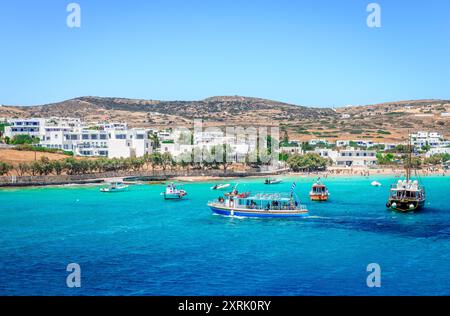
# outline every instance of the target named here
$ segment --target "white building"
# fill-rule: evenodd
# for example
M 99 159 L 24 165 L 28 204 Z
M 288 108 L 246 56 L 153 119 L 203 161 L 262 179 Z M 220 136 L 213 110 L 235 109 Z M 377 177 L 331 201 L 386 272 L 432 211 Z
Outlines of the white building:
M 329 145 L 329 142 L 325 139 L 312 139 L 307 143 L 310 145 L 315 146 L 321 144 L 325 145 Z
M 355 140 L 353 141 L 357 146 L 364 147 L 370 147 L 374 145 L 374 142 L 369 140 Z
M 350 145 L 350 141 L 348 140 L 337 140 L 336 142 L 336 146 L 339 147 L 346 147 Z
M 40 140 L 38 146 L 55 149 L 59 149 L 73 152 L 75 156 L 117 158 L 140 157 L 152 152 L 152 143 L 148 136 L 148 131 L 143 129 L 129 129 L 126 123 L 98 123 L 88 127 L 88 126 L 82 123 L 80 119 L 64 118 L 52 118 L 44 119 L 41 118 L 37 119 L 15 119 L 8 122 L 12 125 L 5 128 L 5 136 L 12 138 L 17 135 L 29 135 Z
M 339 151 L 338 156 L 335 161 L 336 166 L 353 167 L 359 167 L 372 166 L 376 165 L 377 160 L 376 157 L 376 151 L 370 150 L 364 150 L 352 148 L 347 148 L 347 149 Z
M 56 135 L 73 128 L 82 126 L 82 123 L 80 119 L 70 118 L 58 118 L 41 118 L 19 119 L 14 119 L 8 120 L 9 126 L 5 126 L 5 136 L 12 138 L 18 135 L 27 135 L 38 138 L 41 142 L 50 140 L 53 138 L 57 137 Z M 61 144 L 60 139 L 56 143 Z
M 442 134 L 437 132 L 432 132 L 420 131 L 418 132 L 410 135 L 412 144 L 417 148 L 421 148 L 428 145 L 428 146 L 433 147 L 444 147 L 449 145 L 450 143 L 449 142 L 444 140 Z
M 425 155 L 426 157 L 430 157 L 434 155 L 441 154 L 450 154 L 450 148 L 446 147 L 439 147 L 435 148 L 431 148 Z
M 303 151 L 301 146 L 299 145 L 295 146 L 281 146 L 280 148 L 280 152 L 284 153 L 293 154 L 303 154 Z
M 27 135 L 38 138 L 39 138 L 41 141 L 44 135 L 44 130 L 46 119 L 34 118 L 30 119 L 13 119 L 8 122 L 11 125 L 5 127 L 5 136 L 11 138 L 12 138 L 18 135 Z
M 316 148 L 316 149 L 312 151 L 308 151 L 307 153 L 315 153 L 319 155 L 324 158 L 329 158 L 334 162 L 332 163 L 336 163 L 336 161 L 339 156 L 339 152 L 335 150 L 330 149 L 326 149 Z
M 151 140 L 148 137 L 147 131 L 142 129 L 130 129 L 124 130 L 120 129 L 102 130 L 90 130 L 85 129 L 78 131 L 74 131 L 66 135 L 67 144 L 64 145 L 64 149 L 73 151 L 76 156 L 85 156 L 89 157 L 96 156 L 101 156 L 111 158 L 118 158 L 141 157 L 152 152 L 153 145 Z

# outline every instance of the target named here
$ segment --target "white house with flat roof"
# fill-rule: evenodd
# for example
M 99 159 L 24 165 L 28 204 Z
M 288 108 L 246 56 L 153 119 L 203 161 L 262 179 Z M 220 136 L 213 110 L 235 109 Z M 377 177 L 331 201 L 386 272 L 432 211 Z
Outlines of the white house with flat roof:
M 337 140 L 336 142 L 336 146 L 339 147 L 346 147 L 350 145 L 350 140 Z
M 427 151 L 425 155 L 426 157 L 430 157 L 434 155 L 441 154 L 450 154 L 450 148 L 448 147 L 435 147 L 437 148 L 432 148 L 428 151 Z
M 329 144 L 328 140 L 324 139 L 313 139 L 309 140 L 308 144 L 314 146 L 321 144 L 328 145 L 329 145 Z
M 65 118 L 53 117 L 51 118 L 40 118 L 18 119 L 12 119 L 8 120 L 9 126 L 5 126 L 5 136 L 12 138 L 18 135 L 27 135 L 38 138 L 42 142 L 47 142 L 61 135 L 61 132 L 64 132 L 76 127 L 81 127 L 82 123 L 80 119 L 72 118 Z M 60 139 L 54 144 L 61 144 Z
M 419 131 L 419 132 L 410 135 L 411 140 L 412 144 L 416 147 L 421 148 L 428 145 L 428 146 L 433 147 L 444 147 L 446 146 L 450 143 L 444 139 L 442 134 L 438 132 Z
M 335 160 L 335 164 L 338 166 L 349 167 L 363 167 L 372 166 L 376 165 L 377 160 L 376 157 L 376 151 L 370 150 L 358 149 L 352 148 L 348 148 L 339 151 L 338 156 Z
M 7 122 L 11 125 L 5 127 L 5 136 L 11 138 L 12 138 L 18 135 L 27 135 L 38 138 L 42 140 L 44 133 L 44 128 L 46 123 L 46 119 L 38 118 L 32 118 L 30 119 L 12 119 Z

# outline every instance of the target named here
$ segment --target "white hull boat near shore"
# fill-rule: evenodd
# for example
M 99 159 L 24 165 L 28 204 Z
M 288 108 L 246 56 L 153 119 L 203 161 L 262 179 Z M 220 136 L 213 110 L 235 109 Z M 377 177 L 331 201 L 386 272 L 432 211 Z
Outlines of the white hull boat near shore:
M 187 195 L 187 193 L 185 190 L 181 190 L 179 189 L 172 183 L 167 186 L 165 191 L 161 193 L 165 200 L 179 200 L 183 198 L 183 197 Z
M 230 187 L 230 184 L 220 184 L 216 185 L 210 188 L 213 190 L 222 190 L 227 188 Z
M 105 188 L 101 188 L 100 191 L 104 193 L 113 193 L 126 191 L 128 189 L 128 185 L 127 185 L 123 183 L 112 183 L 109 187 Z

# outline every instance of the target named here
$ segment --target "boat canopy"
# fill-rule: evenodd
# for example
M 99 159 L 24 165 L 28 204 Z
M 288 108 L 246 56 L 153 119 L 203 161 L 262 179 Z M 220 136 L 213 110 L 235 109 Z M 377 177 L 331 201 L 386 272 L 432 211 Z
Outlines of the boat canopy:
M 419 184 L 417 180 L 412 181 L 412 180 L 406 181 L 408 180 L 398 180 L 397 184 L 395 184 L 391 186 L 391 190 L 395 191 L 400 190 L 416 191 L 420 191 L 422 188 Z
M 263 201 L 284 201 L 288 202 L 288 201 L 292 200 L 293 197 L 288 193 L 258 193 L 254 195 L 246 197 L 247 198 L 240 198 L 240 200 L 244 200 Z

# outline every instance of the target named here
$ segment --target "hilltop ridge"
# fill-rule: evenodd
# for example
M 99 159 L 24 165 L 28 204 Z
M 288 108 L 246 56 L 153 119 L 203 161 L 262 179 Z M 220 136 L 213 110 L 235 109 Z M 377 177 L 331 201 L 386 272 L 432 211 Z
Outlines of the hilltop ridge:
M 122 121 L 136 127 L 166 127 L 189 126 L 193 119 L 203 119 L 207 126 L 240 125 L 270 126 L 279 125 L 283 131 L 287 131 L 292 139 L 309 139 L 314 138 L 337 139 L 351 139 L 362 138 L 376 140 L 397 141 L 402 139 L 410 129 L 419 129 L 438 130 L 449 137 L 450 118 L 441 114 L 450 112 L 450 101 L 435 99 L 399 101 L 368 105 L 352 106 L 336 108 L 316 108 L 253 97 L 235 96 L 214 96 L 202 100 L 186 101 L 179 100 L 171 101 L 151 100 L 109 97 L 84 96 L 55 103 L 32 106 L 0 106 L 0 117 L 12 118 L 17 117 L 78 117 L 88 121 Z

